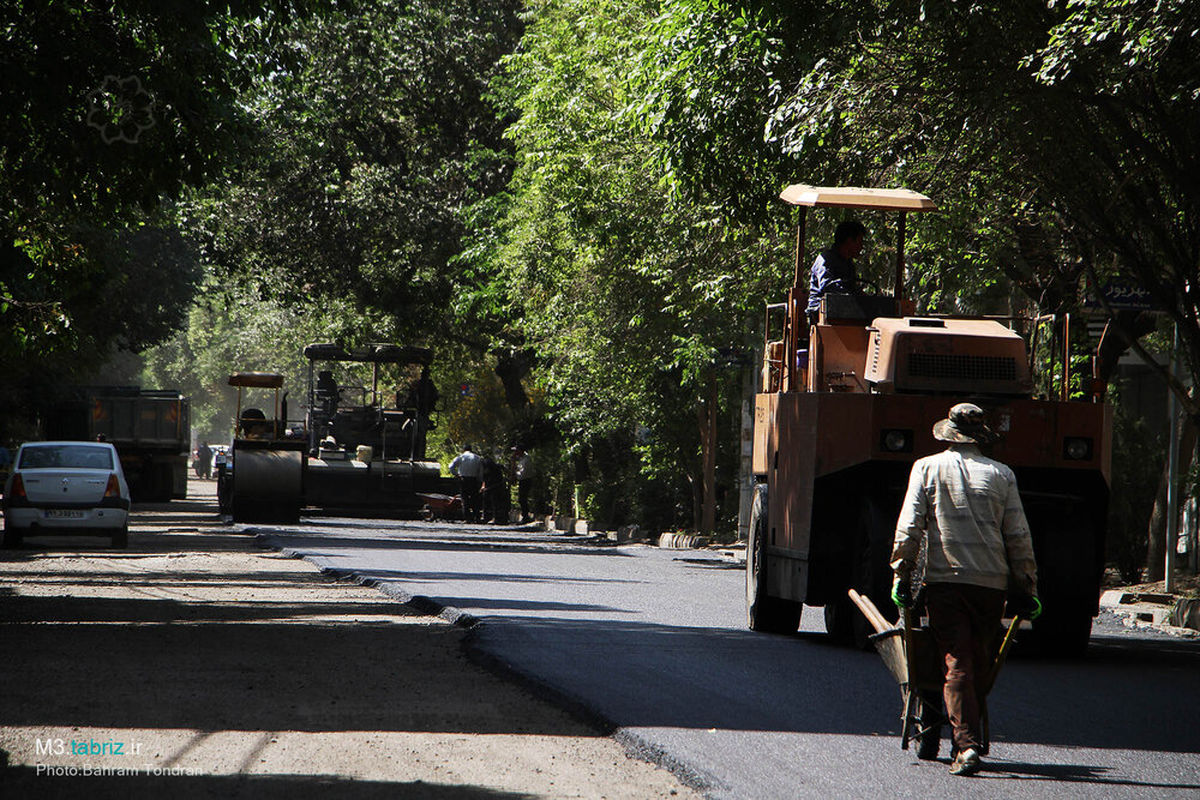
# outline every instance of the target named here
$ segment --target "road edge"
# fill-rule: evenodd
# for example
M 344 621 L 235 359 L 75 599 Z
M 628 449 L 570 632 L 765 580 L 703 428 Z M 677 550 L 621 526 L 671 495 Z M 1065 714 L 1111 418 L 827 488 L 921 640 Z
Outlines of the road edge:
M 419 613 L 436 617 L 468 631 L 463 643 L 464 651 L 470 662 L 499 677 L 521 686 L 537 698 L 550 703 L 602 735 L 611 738 L 622 746 L 628 756 L 666 770 L 687 787 L 709 795 L 716 785 L 689 766 L 630 730 L 622 727 L 578 698 L 518 668 L 483 649 L 479 643 L 479 631 L 486 625 L 483 620 L 456 607 L 445 605 L 425 595 L 415 595 L 387 582 L 362 575 L 352 570 L 340 569 L 321 564 L 300 550 L 283 544 L 279 537 L 296 535 L 283 532 L 247 528 L 244 532 L 253 537 L 260 548 L 277 552 L 285 556 L 306 561 L 325 575 L 374 589 Z

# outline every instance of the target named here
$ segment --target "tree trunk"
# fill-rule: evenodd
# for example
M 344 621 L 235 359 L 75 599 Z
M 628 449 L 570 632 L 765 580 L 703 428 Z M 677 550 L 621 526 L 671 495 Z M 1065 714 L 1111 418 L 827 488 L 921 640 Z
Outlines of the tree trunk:
M 1130 349 L 1130 345 L 1123 336 L 1111 328 L 1103 338 L 1097 351 L 1097 376 L 1103 386 L 1107 386 L 1112 378 L 1121 356 Z M 1139 311 L 1121 310 L 1113 322 L 1122 327 L 1127 334 L 1136 340 L 1155 330 L 1158 322 L 1153 314 Z
M 1164 464 L 1148 530 L 1147 566 L 1146 575 L 1147 583 L 1163 580 L 1165 576 L 1165 566 L 1168 507 L 1167 502 L 1167 488 L 1170 477 L 1168 473 L 1168 464 Z M 1180 426 L 1178 475 L 1185 475 L 1191 466 L 1197 437 L 1197 422 L 1190 416 L 1183 416 Z M 1176 542 L 1171 542 L 1169 546 L 1175 546 Z
M 523 387 L 522 380 L 529 372 L 531 368 L 531 353 L 527 350 L 516 350 L 507 352 L 496 352 L 497 360 L 495 371 L 503 385 L 508 406 L 514 411 L 518 411 L 528 406 L 530 402 L 528 396 Z
M 692 507 L 692 528 L 697 529 L 701 519 L 701 499 L 702 481 L 697 481 L 694 475 L 688 473 L 687 477 L 691 491 Z
M 693 498 L 693 528 L 705 533 L 705 521 L 708 504 L 708 421 L 707 404 L 704 399 L 698 399 L 695 409 L 695 416 L 700 445 L 700 450 L 698 478 L 691 481 Z

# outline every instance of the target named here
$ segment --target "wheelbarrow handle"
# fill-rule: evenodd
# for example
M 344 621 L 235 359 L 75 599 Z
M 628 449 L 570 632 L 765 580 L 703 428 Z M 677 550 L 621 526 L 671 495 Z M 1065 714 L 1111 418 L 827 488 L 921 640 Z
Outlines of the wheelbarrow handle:
M 1007 630 L 998 653 L 997 658 L 998 663 L 1004 657 L 1009 646 L 1013 638 L 1014 633 L 1019 627 L 1024 618 L 1019 615 L 1013 617 L 1012 622 Z
M 1007 652 L 1013 640 L 1014 635 L 1024 618 L 1018 615 L 1014 617 L 1006 632 L 988 675 L 984 688 L 984 695 L 988 694 L 995 683 L 1006 658 Z

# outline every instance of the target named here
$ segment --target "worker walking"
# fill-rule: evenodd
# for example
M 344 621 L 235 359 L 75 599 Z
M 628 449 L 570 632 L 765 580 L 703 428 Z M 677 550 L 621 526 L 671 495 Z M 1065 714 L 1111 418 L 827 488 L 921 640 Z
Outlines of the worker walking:
M 480 491 L 484 465 L 483 458 L 473 451 L 472 445 L 466 444 L 463 448 L 462 453 L 453 460 L 449 466 L 450 473 L 460 478 L 463 507 L 465 517 L 468 522 L 479 522 L 482 518 L 482 510 L 480 500 Z
M 954 757 L 950 772 L 958 776 L 979 772 L 983 747 L 980 702 L 998 641 L 1007 589 L 1022 608 L 1009 611 L 1033 620 L 1042 610 L 1036 597 L 1037 577 L 1031 535 L 1011 468 L 980 453 L 979 445 L 995 440 L 980 406 L 961 402 L 933 427 L 933 437 L 950 445 L 945 451 L 915 461 L 896 528 L 891 566 L 895 574 L 892 596 L 898 607 L 913 606 L 912 578 L 923 538 L 927 539 L 924 581 L 929 625 L 945 669 L 944 700 L 953 731 Z
M 198 452 L 197 476 L 209 480 L 212 476 L 212 469 L 213 451 L 206 440 L 199 445 Z

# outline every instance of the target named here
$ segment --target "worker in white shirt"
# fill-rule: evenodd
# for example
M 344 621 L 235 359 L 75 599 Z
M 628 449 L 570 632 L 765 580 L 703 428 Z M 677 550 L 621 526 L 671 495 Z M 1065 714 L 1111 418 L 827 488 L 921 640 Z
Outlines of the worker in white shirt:
M 471 444 L 465 444 L 461 453 L 452 461 L 449 467 L 451 473 L 460 479 L 464 516 L 468 522 L 477 522 L 482 520 L 482 510 L 480 502 L 480 493 L 481 481 L 484 464 L 483 458 L 474 452 Z

